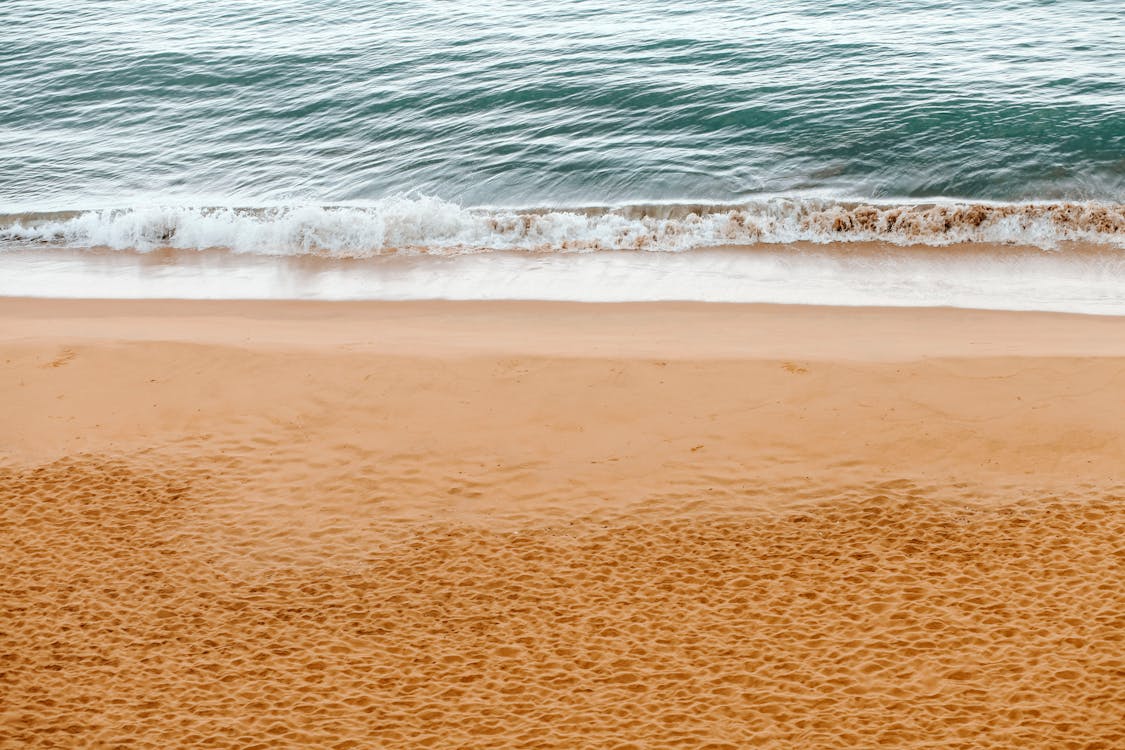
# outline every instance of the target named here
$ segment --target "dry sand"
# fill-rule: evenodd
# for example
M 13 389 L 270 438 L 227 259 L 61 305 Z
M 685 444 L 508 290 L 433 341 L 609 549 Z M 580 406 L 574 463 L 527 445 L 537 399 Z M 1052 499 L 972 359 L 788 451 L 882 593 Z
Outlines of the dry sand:
M 665 304 L 120 302 L 0 300 L 0 747 L 924 747 L 1125 748 L 1125 319 L 1018 313 Z

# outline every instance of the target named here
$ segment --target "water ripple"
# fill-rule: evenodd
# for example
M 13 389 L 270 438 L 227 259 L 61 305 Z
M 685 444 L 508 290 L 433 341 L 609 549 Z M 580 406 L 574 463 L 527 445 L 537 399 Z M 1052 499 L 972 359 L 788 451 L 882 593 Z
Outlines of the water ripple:
M 758 9 L 717 0 L 640 4 L 614 0 L 575 0 L 538 7 L 508 2 L 251 2 L 232 7 L 200 2 L 73 1 L 64 10 L 49 0 L 10 0 L 0 6 L 0 205 L 9 211 L 151 204 L 211 205 L 237 203 L 373 201 L 414 190 L 466 205 L 561 206 L 690 199 L 736 201 L 772 195 L 854 198 L 1107 201 L 1125 200 L 1125 90 L 1120 49 L 1125 49 L 1125 17 L 1117 0 L 970 3 L 953 0 L 890 2 L 786 0 Z

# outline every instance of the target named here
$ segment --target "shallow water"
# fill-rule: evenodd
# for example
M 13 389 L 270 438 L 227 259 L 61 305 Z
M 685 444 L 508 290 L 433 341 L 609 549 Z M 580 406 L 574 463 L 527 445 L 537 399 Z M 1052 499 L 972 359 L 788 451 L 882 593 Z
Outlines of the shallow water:
M 931 306 L 1125 315 L 1125 256 L 1109 256 L 1092 247 L 1069 247 L 1062 253 L 1015 247 L 1000 253 L 963 245 L 941 250 L 900 252 L 882 245 L 858 245 L 847 253 L 808 244 L 749 248 L 701 249 L 689 253 L 617 252 L 532 254 L 516 252 L 339 259 L 298 256 L 281 257 L 223 251 L 97 252 L 59 249 L 51 252 L 0 253 L 0 296 L 92 297 L 124 298 L 386 300 L 439 299 L 482 300 L 524 299 L 593 302 L 686 301 L 915 307 Z
M 405 252 L 672 250 L 757 243 L 879 241 L 893 245 L 974 243 L 1034 245 L 1052 251 L 1071 241 L 1103 245 L 1113 258 L 1125 243 L 1125 13 L 1118 2 L 778 2 L 763 9 L 716 1 L 640 3 L 578 0 L 540 8 L 509 2 L 250 2 L 228 7 L 205 2 L 52 2 L 25 0 L 0 4 L 0 253 L 52 252 L 59 248 L 226 250 L 236 253 L 364 257 Z

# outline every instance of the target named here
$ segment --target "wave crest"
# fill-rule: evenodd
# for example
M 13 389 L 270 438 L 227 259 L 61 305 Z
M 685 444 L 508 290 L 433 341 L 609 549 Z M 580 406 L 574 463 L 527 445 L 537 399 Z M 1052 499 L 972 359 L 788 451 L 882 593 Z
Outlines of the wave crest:
M 306 205 L 266 208 L 156 207 L 48 214 L 0 215 L 0 243 L 19 246 L 36 245 L 107 248 L 145 252 L 161 248 L 196 249 L 224 248 L 234 252 L 273 255 L 317 255 L 335 257 L 367 257 L 400 253 L 456 253 L 498 250 L 540 252 L 576 252 L 606 250 L 683 251 L 691 248 L 805 242 L 886 242 L 891 244 L 940 246 L 961 243 L 1018 244 L 1052 248 L 1064 240 L 1125 246 L 1125 205 L 1098 203 L 1013 204 L 952 203 L 879 205 L 818 200 L 777 199 L 740 205 L 640 205 L 559 210 L 531 209 L 466 208 L 434 197 L 389 198 L 364 207 Z

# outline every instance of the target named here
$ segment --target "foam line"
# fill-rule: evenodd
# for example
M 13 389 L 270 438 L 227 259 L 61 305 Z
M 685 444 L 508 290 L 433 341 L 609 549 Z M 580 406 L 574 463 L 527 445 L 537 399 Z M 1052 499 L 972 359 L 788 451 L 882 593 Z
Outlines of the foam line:
M 105 248 L 146 252 L 161 248 L 188 250 L 223 248 L 238 253 L 296 256 L 301 255 L 360 258 L 401 253 L 451 254 L 493 251 L 580 252 L 607 250 L 681 251 L 704 247 L 803 242 L 819 243 L 884 242 L 896 245 L 942 246 L 961 243 L 1016 244 L 1052 248 L 1070 240 L 1125 248 L 1125 205 L 1100 203 L 1012 204 L 956 203 L 920 204 L 863 204 L 811 199 L 775 199 L 735 206 L 646 205 L 559 210 L 538 209 L 468 208 L 429 196 L 388 198 L 363 207 L 311 205 L 265 208 L 148 207 L 50 215 L 11 215 L 0 217 L 0 242 L 9 247 L 35 245 Z

